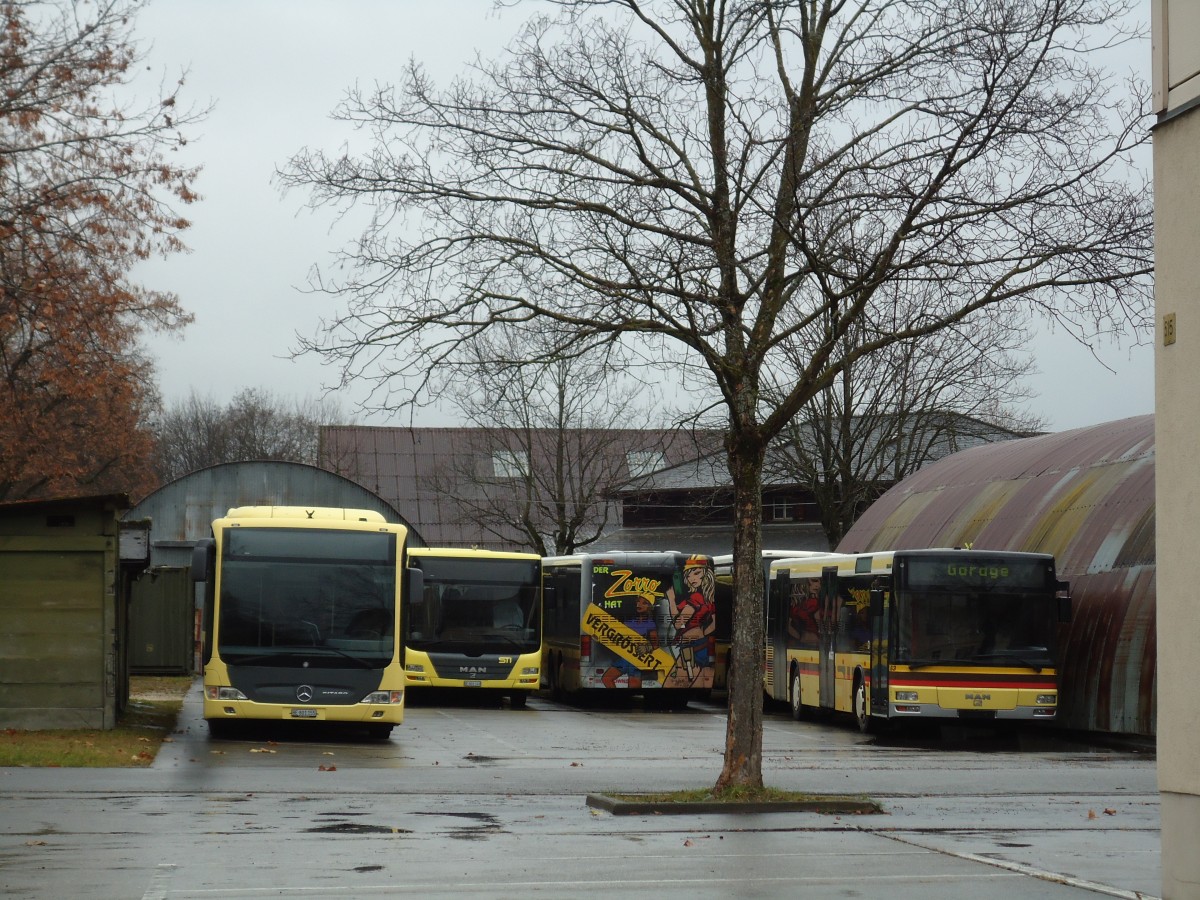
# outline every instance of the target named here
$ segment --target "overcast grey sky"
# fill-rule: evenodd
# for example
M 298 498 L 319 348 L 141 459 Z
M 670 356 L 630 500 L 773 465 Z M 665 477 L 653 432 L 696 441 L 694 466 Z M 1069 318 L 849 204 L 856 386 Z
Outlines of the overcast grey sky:
M 188 161 L 205 167 L 196 187 L 204 199 L 185 211 L 194 225 L 184 237 L 193 252 L 146 265 L 138 274 L 151 287 L 176 291 L 197 320 L 179 336 L 150 339 L 164 397 L 169 404 L 184 399 L 192 389 L 223 404 L 244 387 L 260 387 L 286 399 L 317 398 L 339 375 L 313 358 L 288 359 L 297 331 L 312 335 L 330 300 L 299 291 L 313 263 L 326 263 L 345 235 L 330 234 L 331 216 L 302 210 L 303 195 L 281 196 L 272 184 L 272 173 L 303 146 L 336 149 L 348 134 L 328 116 L 349 85 L 396 80 L 403 62 L 415 55 L 443 85 L 478 51 L 489 57 L 498 51 L 528 13 L 528 6 L 494 13 L 488 0 L 154 0 L 137 21 L 136 36 L 151 47 L 148 61 L 156 73 L 191 69 L 183 98 L 216 105 L 195 135 Z M 1039 395 L 1028 407 L 1057 431 L 1153 412 L 1153 351 L 1151 345 L 1099 347 L 1104 366 L 1066 334 L 1043 329 L 1033 347 L 1040 374 L 1029 383 Z M 347 415 L 365 396 L 365 389 L 349 389 L 336 396 Z M 417 415 L 417 425 L 454 424 L 447 414 L 430 411 Z M 1148 79 L 1149 41 L 1130 59 Z M 356 416 L 361 424 L 394 424 L 388 420 Z

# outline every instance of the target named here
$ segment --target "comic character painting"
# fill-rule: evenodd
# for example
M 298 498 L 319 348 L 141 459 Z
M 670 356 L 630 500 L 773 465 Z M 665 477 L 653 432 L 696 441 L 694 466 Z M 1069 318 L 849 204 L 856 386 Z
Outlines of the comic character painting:
M 635 598 L 635 614 L 623 620 L 624 625 L 641 637 L 648 649 L 656 649 L 660 646 L 658 630 L 654 607 L 655 599 L 653 595 L 642 594 Z M 609 688 L 616 688 L 618 679 L 623 675 L 628 675 L 627 685 L 630 688 L 640 688 L 642 680 L 642 670 L 637 664 L 617 655 L 602 676 L 602 683 Z
M 692 556 L 685 561 L 683 569 L 683 590 L 677 593 L 673 587 L 666 590 L 674 631 L 673 641 L 686 683 L 695 684 L 706 670 L 711 674 L 714 664 L 710 639 L 716 628 L 715 604 L 716 582 L 710 558 L 704 556 Z

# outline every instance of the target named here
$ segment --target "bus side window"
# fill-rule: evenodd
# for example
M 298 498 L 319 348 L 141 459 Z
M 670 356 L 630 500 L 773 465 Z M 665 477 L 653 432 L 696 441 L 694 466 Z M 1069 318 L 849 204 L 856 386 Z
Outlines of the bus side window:
M 818 625 L 820 578 L 802 578 L 792 581 L 787 599 L 787 627 L 789 638 L 789 645 L 807 649 L 815 649 L 818 645 Z

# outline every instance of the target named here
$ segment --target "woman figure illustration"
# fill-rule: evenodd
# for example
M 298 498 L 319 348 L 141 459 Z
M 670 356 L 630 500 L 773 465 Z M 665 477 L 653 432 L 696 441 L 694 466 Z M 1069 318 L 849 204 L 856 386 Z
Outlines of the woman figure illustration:
M 688 683 L 695 683 L 700 672 L 712 667 L 713 663 L 709 637 L 715 632 L 715 575 L 709 558 L 705 556 L 691 556 L 684 562 L 682 595 L 677 597 L 674 588 L 668 588 L 667 593 L 675 634 L 674 642 L 678 648 L 678 657 L 683 663 Z

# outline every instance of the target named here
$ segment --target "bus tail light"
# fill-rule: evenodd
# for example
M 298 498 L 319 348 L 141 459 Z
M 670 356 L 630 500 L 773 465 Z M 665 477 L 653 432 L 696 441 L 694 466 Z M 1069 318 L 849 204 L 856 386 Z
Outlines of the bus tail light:
M 591 658 L 591 635 L 581 635 L 580 640 L 580 652 L 581 658 Z

